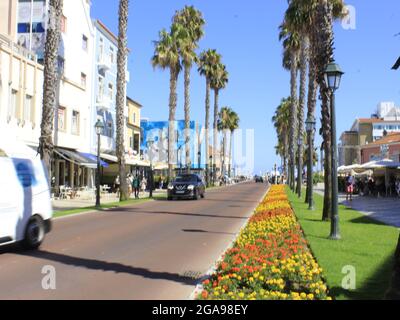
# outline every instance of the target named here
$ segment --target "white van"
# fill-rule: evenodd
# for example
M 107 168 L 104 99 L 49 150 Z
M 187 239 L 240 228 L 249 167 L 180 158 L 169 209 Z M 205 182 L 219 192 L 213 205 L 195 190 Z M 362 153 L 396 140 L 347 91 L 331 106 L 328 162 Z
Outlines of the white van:
M 51 228 L 51 219 L 53 214 L 52 210 L 50 192 L 46 173 L 42 162 L 36 151 L 20 142 L 15 141 L 11 136 L 4 133 L 0 137 L 0 246 L 17 242 L 21 242 L 27 249 L 35 249 L 39 247 L 43 241 L 46 233 L 50 232 Z

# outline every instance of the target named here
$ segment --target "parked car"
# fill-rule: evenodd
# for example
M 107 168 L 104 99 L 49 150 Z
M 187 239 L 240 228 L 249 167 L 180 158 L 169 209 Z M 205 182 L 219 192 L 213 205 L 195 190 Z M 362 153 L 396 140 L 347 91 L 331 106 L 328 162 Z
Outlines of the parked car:
M 264 181 L 263 177 L 259 176 L 255 176 L 255 182 L 258 183 L 264 183 Z
M 51 202 L 50 190 L 46 173 L 44 166 L 37 153 L 31 148 L 21 143 L 11 139 L 9 135 L 2 134 L 0 140 L 0 245 L 4 245 L 13 243 L 20 242 L 28 249 L 36 249 L 42 244 L 46 233 L 50 232 L 51 228 L 52 209 Z
M 203 198 L 205 197 L 205 192 L 206 188 L 205 184 L 201 178 L 201 177 L 195 174 L 186 174 L 182 175 L 179 175 L 174 181 L 169 184 L 168 189 L 168 200 L 179 199 L 191 199 L 198 200 L 200 197 Z

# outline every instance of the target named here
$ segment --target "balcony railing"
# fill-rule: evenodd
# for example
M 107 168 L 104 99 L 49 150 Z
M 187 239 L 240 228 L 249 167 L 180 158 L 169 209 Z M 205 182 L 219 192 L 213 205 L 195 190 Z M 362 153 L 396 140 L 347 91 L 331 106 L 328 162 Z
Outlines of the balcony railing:
M 13 42 L 12 39 L 0 34 L 0 48 L 3 47 L 8 49 L 12 51 L 16 54 L 23 56 L 23 57 L 35 62 L 36 64 L 37 60 L 37 56 L 33 51 L 29 51 L 29 50 Z

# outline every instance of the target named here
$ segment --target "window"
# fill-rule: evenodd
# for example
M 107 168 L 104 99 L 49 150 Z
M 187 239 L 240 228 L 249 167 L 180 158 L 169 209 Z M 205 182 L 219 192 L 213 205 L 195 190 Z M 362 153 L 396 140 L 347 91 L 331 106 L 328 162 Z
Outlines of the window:
M 11 94 L 10 107 L 9 114 L 10 118 L 17 118 L 17 113 L 18 91 L 13 89 L 12 90 Z
M 32 115 L 32 96 L 28 95 L 26 95 L 25 98 L 24 111 L 23 115 L 23 119 L 25 122 L 26 123 L 33 122 Z
M 81 74 L 81 86 L 85 88 L 86 88 L 87 77 L 86 74 L 82 73 Z
M 139 155 L 140 145 L 140 134 L 134 134 L 134 139 L 133 150 L 136 151 Z
M 114 52 L 114 48 L 112 47 L 110 47 L 110 60 L 111 64 L 114 64 L 115 59 Z
M 110 137 L 111 139 L 113 136 L 113 125 L 111 121 L 107 121 L 106 130 L 106 136 Z
M 87 52 L 88 50 L 88 39 L 84 34 L 82 37 L 82 49 Z
M 102 101 L 104 93 L 104 81 L 103 77 L 99 77 L 98 79 L 99 83 L 98 92 L 98 101 Z
M 108 86 L 109 92 L 109 99 L 112 100 L 113 100 L 114 96 L 114 91 L 113 84 L 110 83 Z
M 66 108 L 60 106 L 58 109 L 58 129 L 61 131 L 66 131 Z
M 79 127 L 80 115 L 78 111 L 73 111 L 72 114 L 72 124 L 71 122 L 72 127 L 71 130 L 72 134 L 79 135 Z
M 133 113 L 133 122 L 135 125 L 136 121 L 136 113 Z
M 61 18 L 61 31 L 62 33 L 66 33 L 67 31 L 67 18 L 63 15 Z
M 99 43 L 99 58 L 98 58 L 100 62 L 103 58 L 104 52 L 104 42 L 103 38 L 100 38 Z

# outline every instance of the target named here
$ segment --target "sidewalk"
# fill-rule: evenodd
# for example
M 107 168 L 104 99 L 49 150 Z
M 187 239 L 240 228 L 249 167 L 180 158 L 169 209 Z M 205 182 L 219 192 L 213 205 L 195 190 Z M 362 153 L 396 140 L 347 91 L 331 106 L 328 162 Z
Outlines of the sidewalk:
M 60 200 L 52 200 L 52 204 L 54 212 L 66 211 L 94 206 L 95 202 L 95 197 L 92 199 L 85 200 L 77 198 L 76 199 Z M 108 204 L 115 203 L 119 201 L 117 194 L 110 194 L 105 197 L 101 197 L 101 204 Z M 162 190 L 155 190 L 153 193 L 154 196 L 161 195 L 167 194 L 165 190 L 161 191 Z M 145 199 L 149 197 L 149 192 L 139 194 L 141 199 Z M 130 199 L 135 199 L 132 195 Z
M 339 202 L 343 205 L 350 208 L 360 212 L 362 214 L 385 224 L 400 228 L 400 198 L 386 198 L 366 197 L 354 196 L 352 202 L 346 200 L 345 194 L 339 194 Z M 314 190 L 317 194 L 324 195 L 324 189 L 323 185 L 317 185 Z

